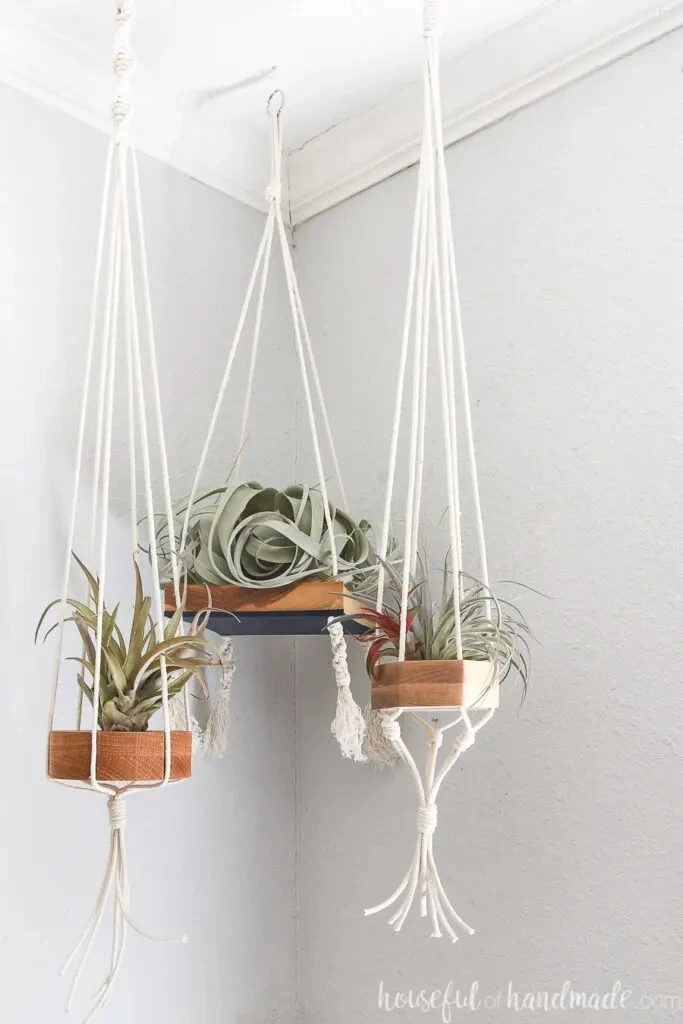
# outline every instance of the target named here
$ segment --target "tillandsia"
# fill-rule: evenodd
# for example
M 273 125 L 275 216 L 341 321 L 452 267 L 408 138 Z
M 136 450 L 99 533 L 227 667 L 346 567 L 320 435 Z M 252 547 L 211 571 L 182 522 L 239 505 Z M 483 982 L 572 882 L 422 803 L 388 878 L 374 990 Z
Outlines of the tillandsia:
M 433 600 L 424 558 L 419 565 L 419 573 L 409 588 L 406 621 L 405 659 L 438 661 L 462 659 L 490 662 L 496 666 L 496 675 L 500 683 L 509 676 L 516 677 L 522 684 L 522 700 L 526 696 L 529 674 L 531 632 L 524 615 L 516 604 L 497 595 L 481 581 L 462 575 L 459 586 L 459 612 L 461 632 L 461 655 L 458 651 L 456 635 L 456 602 L 451 573 L 444 566 L 444 583 L 438 600 Z M 347 618 L 352 618 L 368 630 L 357 638 L 367 646 L 366 667 L 371 679 L 381 661 L 398 659 L 400 646 L 402 578 L 392 565 L 386 565 L 385 595 L 381 610 L 377 610 L 372 594 L 355 594 L 362 609 Z
M 151 598 L 145 595 L 138 565 L 134 559 L 136 587 L 130 632 L 126 639 L 118 623 L 119 604 L 110 611 L 103 606 L 97 718 L 99 727 L 105 731 L 139 732 L 147 730 L 150 718 L 163 706 L 163 673 L 165 667 L 169 700 L 181 692 L 191 679 L 197 678 L 204 692 L 208 693 L 204 673 L 208 667 L 220 664 L 219 653 L 202 633 L 208 613 L 198 613 L 187 635 L 180 634 L 184 605 L 179 607 L 165 625 L 162 640 L 158 636 L 156 626 L 150 615 Z M 70 597 L 66 602 L 72 614 L 63 620 L 75 624 L 82 646 L 81 655 L 67 659 L 78 664 L 77 683 L 85 697 L 93 704 L 97 661 L 99 579 L 74 555 L 87 581 L 88 597 L 84 602 Z M 49 604 L 41 615 L 36 631 L 36 640 L 50 610 L 62 602 L 58 599 Z M 45 637 L 60 625 L 58 621 L 46 632 Z
M 193 502 L 186 536 L 183 542 L 183 527 L 189 499 L 178 502 L 174 509 L 175 543 L 180 563 L 190 583 L 231 584 L 249 588 L 270 588 L 286 586 L 308 579 L 328 579 L 334 576 L 333 548 L 337 557 L 337 577 L 350 588 L 370 586 L 378 564 L 372 540 L 372 528 L 367 520 L 356 521 L 345 511 L 329 502 L 330 533 L 323 496 L 318 489 L 295 484 L 280 490 L 252 482 L 228 483 L 199 493 Z M 163 516 L 156 532 L 158 551 L 164 566 L 163 575 L 169 579 L 171 574 L 171 547 L 168 526 Z

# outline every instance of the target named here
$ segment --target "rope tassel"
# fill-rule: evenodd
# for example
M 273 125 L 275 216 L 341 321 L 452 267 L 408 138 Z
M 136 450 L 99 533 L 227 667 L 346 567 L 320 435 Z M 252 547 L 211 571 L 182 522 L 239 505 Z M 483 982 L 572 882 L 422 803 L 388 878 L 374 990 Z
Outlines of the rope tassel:
M 232 687 L 236 664 L 233 645 L 231 638 L 226 638 L 220 646 L 221 677 L 219 693 L 215 703 L 210 713 L 203 739 L 203 751 L 209 757 L 222 758 L 227 748 Z
M 475 932 L 457 913 L 448 898 L 436 867 L 433 849 L 433 838 L 438 822 L 437 796 L 443 782 L 463 752 L 473 745 L 476 733 L 490 718 L 494 711 L 487 711 L 476 724 L 472 724 L 466 710 L 462 708 L 459 719 L 444 726 L 434 727 L 416 714 L 415 718 L 427 729 L 429 750 L 423 779 L 402 737 L 398 719 L 402 710 L 383 714 L 381 725 L 386 740 L 410 771 L 418 793 L 417 837 L 414 855 L 407 871 L 398 887 L 387 900 L 365 911 L 366 916 L 376 914 L 398 904 L 398 908 L 389 919 L 390 926 L 396 931 L 400 931 L 419 891 L 421 917 L 430 918 L 433 938 L 440 938 L 445 932 L 454 944 L 458 939 L 457 928 L 472 936 Z M 437 774 L 437 759 L 445 731 L 461 723 L 465 723 L 458 731 L 451 750 Z
M 128 927 L 146 939 L 166 944 L 187 943 L 187 936 L 169 939 L 152 935 L 143 930 L 131 919 L 129 906 L 130 900 L 125 841 L 126 807 L 122 793 L 109 798 L 108 805 L 110 824 L 110 842 L 108 858 L 103 880 L 96 901 L 94 909 L 81 936 L 60 972 L 63 977 L 77 959 L 77 964 L 68 995 L 65 1010 L 70 1013 L 77 989 L 94 944 L 112 889 L 114 893 L 114 911 L 111 958 L 109 971 L 102 984 L 95 994 L 92 1006 L 83 1023 L 88 1023 L 107 1001 L 120 970 L 126 945 Z
M 338 742 L 343 756 L 358 762 L 364 762 L 368 759 L 363 751 L 366 726 L 362 711 L 354 699 L 350 687 L 350 677 L 348 666 L 346 642 L 342 624 L 329 618 L 327 626 L 331 641 L 333 665 L 337 687 L 337 701 L 335 717 L 331 725 L 331 730 Z

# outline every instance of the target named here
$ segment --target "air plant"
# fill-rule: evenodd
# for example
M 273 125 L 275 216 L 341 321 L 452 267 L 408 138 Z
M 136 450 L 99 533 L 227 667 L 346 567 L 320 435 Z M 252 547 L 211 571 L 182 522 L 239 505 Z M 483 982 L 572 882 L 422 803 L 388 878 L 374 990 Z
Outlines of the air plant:
M 150 718 L 163 705 L 162 684 L 164 663 L 167 675 L 169 699 L 180 693 L 193 677 L 198 679 L 205 693 L 204 669 L 221 663 L 212 643 L 201 635 L 208 613 L 199 613 L 186 636 L 179 633 L 184 609 L 182 604 L 165 625 L 163 641 L 158 639 L 155 624 L 150 616 L 151 598 L 144 595 L 139 567 L 134 560 L 136 591 L 129 637 L 125 638 L 117 622 L 119 604 L 111 611 L 103 609 L 97 721 L 103 731 L 139 732 L 147 730 Z M 73 613 L 64 620 L 75 623 L 82 645 L 81 656 L 67 659 L 78 663 L 77 684 L 93 705 L 97 654 L 97 609 L 100 592 L 99 579 L 74 555 L 87 581 L 89 593 L 86 603 L 70 597 L 66 602 Z M 49 611 L 62 602 L 58 599 L 45 607 L 36 630 L 36 640 Z M 58 625 L 58 621 L 46 632 L 45 639 Z
M 337 556 L 338 570 L 336 577 L 351 586 L 367 585 L 377 567 L 370 523 L 365 520 L 355 521 L 343 510 L 330 503 L 331 534 L 328 526 L 323 497 L 318 489 L 296 484 L 281 490 L 254 482 L 237 484 L 229 482 L 198 494 L 193 503 L 186 537 L 179 558 L 190 583 L 231 584 L 249 588 L 271 588 L 287 586 L 308 579 L 328 579 L 333 577 L 333 546 Z M 164 566 L 163 575 L 170 579 L 171 567 L 170 537 L 166 517 L 160 517 L 160 524 L 156 532 L 158 553 Z M 184 499 L 174 507 L 176 551 L 180 549 L 188 499 Z
M 463 576 L 468 582 L 460 587 L 459 610 L 460 614 L 462 659 L 491 662 L 496 666 L 500 682 L 510 675 L 517 676 L 522 683 L 522 700 L 526 696 L 529 674 L 529 640 L 531 634 L 523 614 L 514 603 L 496 596 L 490 588 L 476 579 Z M 444 567 L 444 582 L 439 601 L 433 601 L 427 576 L 421 561 L 419 578 L 409 589 L 406 622 L 405 660 L 457 660 L 455 596 L 450 572 Z M 380 662 L 399 658 L 402 580 L 393 565 L 386 565 L 387 581 L 382 609 L 377 611 L 372 594 L 355 595 L 363 609 L 345 619 L 351 618 L 368 629 L 358 636 L 358 640 L 367 645 L 366 668 L 372 679 Z

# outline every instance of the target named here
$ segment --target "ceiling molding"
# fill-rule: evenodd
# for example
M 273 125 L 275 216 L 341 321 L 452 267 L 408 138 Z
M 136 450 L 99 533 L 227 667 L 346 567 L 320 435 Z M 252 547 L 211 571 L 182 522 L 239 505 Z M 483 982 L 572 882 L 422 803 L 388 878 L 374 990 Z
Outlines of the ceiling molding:
M 442 91 L 446 144 L 452 144 L 682 26 L 683 1 L 621 0 L 606 4 L 590 0 L 552 0 L 535 13 L 501 31 L 442 67 Z M 131 132 L 140 150 L 171 165 L 194 178 L 258 210 L 263 210 L 268 160 L 268 137 L 263 124 L 252 127 L 226 123 L 221 105 L 188 101 L 187 96 L 173 95 L 143 67 L 136 72 L 135 113 Z M 299 224 L 417 162 L 421 127 L 421 85 L 419 80 L 366 112 L 333 126 L 288 155 L 288 172 L 292 223 Z M 97 53 L 41 24 L 18 19 L 0 29 L 0 80 L 108 134 L 113 77 L 108 63 Z
M 260 133 L 253 134 L 215 121 L 220 112 L 211 109 L 211 105 L 190 104 L 181 97 L 173 97 L 143 68 L 137 68 L 131 135 L 139 150 L 180 170 L 195 179 L 259 210 L 266 209 L 264 194 L 268 164 L 267 144 Z M 111 131 L 110 112 L 114 83 L 110 62 L 65 36 L 37 22 L 0 29 L 0 80 L 107 134 Z
M 445 143 L 449 145 L 471 135 L 582 77 L 590 74 L 683 25 L 683 2 L 656 3 L 651 0 L 622 0 L 618 3 L 601 4 L 595 0 L 558 0 L 494 36 L 457 59 L 442 65 L 442 99 Z M 295 226 L 418 162 L 422 112 L 420 82 L 360 115 L 345 121 L 305 144 L 289 156 L 291 216 Z

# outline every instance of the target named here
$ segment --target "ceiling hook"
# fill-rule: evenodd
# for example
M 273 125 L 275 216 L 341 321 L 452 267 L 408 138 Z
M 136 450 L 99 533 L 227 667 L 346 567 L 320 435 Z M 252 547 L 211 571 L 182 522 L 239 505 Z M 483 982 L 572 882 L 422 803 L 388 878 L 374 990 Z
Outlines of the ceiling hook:
M 267 101 L 266 108 L 268 113 L 276 117 L 282 112 L 285 104 L 285 95 L 283 91 L 278 88 L 271 93 Z

